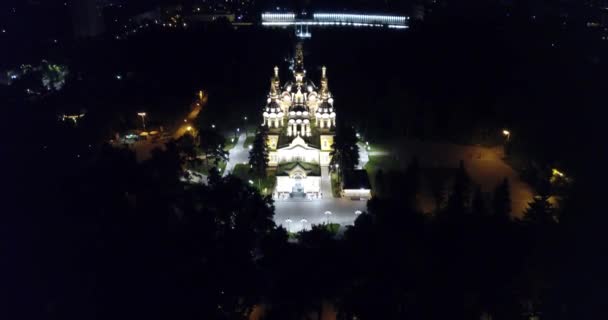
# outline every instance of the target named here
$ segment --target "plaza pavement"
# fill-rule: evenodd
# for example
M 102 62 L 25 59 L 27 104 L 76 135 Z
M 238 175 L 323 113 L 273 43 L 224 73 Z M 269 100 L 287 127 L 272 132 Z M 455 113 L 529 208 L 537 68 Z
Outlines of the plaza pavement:
M 364 211 L 366 210 L 367 201 L 360 201 L 341 198 L 325 198 L 314 200 L 275 200 L 275 223 L 282 226 L 292 232 L 298 232 L 303 229 L 310 230 L 311 225 L 327 223 L 337 223 L 343 226 L 352 225 L 357 216 L 355 213 L 357 210 Z M 328 216 L 324 213 L 329 210 L 332 214 Z M 306 223 L 302 223 L 302 219 L 306 219 Z M 293 221 L 288 224 L 287 219 Z
M 334 198 L 331 189 L 331 182 L 329 174 L 329 168 L 326 166 L 321 166 L 321 191 L 323 195 L 323 199 L 309 200 L 275 200 L 275 223 L 284 227 L 291 232 L 299 232 L 304 228 L 309 231 L 311 225 L 327 223 L 337 223 L 343 226 L 353 225 L 356 216 L 355 211 L 366 211 L 367 201 L 353 200 L 342 198 Z M 362 169 L 369 160 L 369 156 L 364 144 L 359 143 L 360 161 L 358 167 Z M 328 218 L 325 214 L 326 210 L 332 213 Z M 303 218 L 307 221 L 305 223 L 301 222 Z M 287 222 L 288 218 L 292 222 Z

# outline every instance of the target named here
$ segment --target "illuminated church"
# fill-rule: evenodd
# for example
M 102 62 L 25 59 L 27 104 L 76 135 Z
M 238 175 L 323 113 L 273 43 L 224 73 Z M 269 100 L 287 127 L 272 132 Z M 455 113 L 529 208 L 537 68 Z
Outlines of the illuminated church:
M 297 44 L 293 67 L 293 78 L 281 85 L 278 66 L 274 68 L 274 74 L 271 80 L 267 104 L 263 109 L 263 125 L 269 128 L 268 140 L 269 156 L 269 166 L 276 169 L 277 182 L 274 194 L 276 198 L 283 199 L 291 197 L 306 197 L 310 199 L 319 198 L 323 196 L 321 189 L 322 177 L 327 180 L 327 167 L 330 161 L 336 123 L 336 113 L 333 105 L 334 101 L 328 86 L 328 80 L 325 66 L 322 70 L 319 87 L 308 77 L 304 66 L 302 44 Z

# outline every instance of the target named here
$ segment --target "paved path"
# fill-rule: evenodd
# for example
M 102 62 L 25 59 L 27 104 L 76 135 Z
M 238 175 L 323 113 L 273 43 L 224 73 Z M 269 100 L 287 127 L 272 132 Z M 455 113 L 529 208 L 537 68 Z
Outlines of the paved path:
M 241 163 L 248 163 L 249 150 L 244 147 L 244 143 L 246 139 L 245 133 L 239 134 L 239 136 L 237 141 L 235 145 L 229 152 L 229 159 L 223 174 L 223 176 L 227 176 L 234 168 L 236 164 Z
M 365 166 L 369 161 L 369 156 L 370 154 L 366 148 L 366 146 L 362 141 L 357 144 L 359 148 L 359 162 L 357 168 L 358 169 L 363 169 Z
M 333 198 L 333 195 L 331 187 L 331 179 L 329 174 L 329 170 L 328 166 L 322 166 L 321 169 L 321 186 L 320 186 L 323 198 L 328 199 Z

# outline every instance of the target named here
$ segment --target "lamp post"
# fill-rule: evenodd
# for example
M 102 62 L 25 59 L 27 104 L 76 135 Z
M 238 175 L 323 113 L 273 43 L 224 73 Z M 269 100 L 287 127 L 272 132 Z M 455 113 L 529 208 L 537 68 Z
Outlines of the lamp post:
M 247 123 L 248 117 L 246 116 L 243 117 L 244 123 L 244 128 L 246 136 L 248 135 L 247 128 Z
M 286 222 L 288 226 L 287 231 L 290 232 L 291 232 L 291 223 L 294 222 L 290 219 L 286 219 L 285 222 Z
M 330 217 L 332 214 L 332 212 L 330 211 L 325 211 L 324 213 L 326 216 L 328 226 L 329 225 Z
M 354 212 L 356 216 L 358 216 L 363 213 L 362 212 L 361 210 L 357 210 Z
M 143 129 L 145 132 L 146 128 L 145 121 L 146 113 L 144 112 L 140 112 L 136 114 L 142 118 Z
M 305 229 L 306 223 L 309 222 L 305 219 L 301 219 L 300 221 L 302 224 L 302 229 L 303 231 L 307 230 Z
M 510 136 L 511 134 L 509 130 L 503 129 L 502 133 L 506 138 L 503 148 L 503 152 L 505 157 L 509 155 L 510 153 Z

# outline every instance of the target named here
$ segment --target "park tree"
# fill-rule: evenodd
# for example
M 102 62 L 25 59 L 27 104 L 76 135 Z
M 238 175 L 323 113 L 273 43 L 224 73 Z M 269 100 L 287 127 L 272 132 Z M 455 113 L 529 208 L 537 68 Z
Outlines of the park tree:
M 386 196 L 386 186 L 385 175 L 382 169 L 378 169 L 375 175 L 374 192 L 374 193 L 376 197 L 380 196 L 381 197 Z
M 260 126 L 256 134 L 253 144 L 252 148 L 249 153 L 249 157 L 250 171 L 259 178 L 263 178 L 266 177 L 269 159 L 269 153 L 267 145 L 268 130 L 268 126 Z
M 492 208 L 494 216 L 499 219 L 504 221 L 508 221 L 510 219 L 511 209 L 512 211 L 511 204 L 510 187 L 508 179 L 504 177 L 504 180 L 495 188 L 492 201 Z
M 471 212 L 474 217 L 483 217 L 487 215 L 487 210 L 485 202 L 481 188 L 479 185 L 477 185 L 473 194 L 473 196 L 471 202 Z
M 196 157 L 197 153 L 197 149 L 195 137 L 191 133 L 187 133 L 176 139 L 176 145 L 181 155 L 187 160 L 192 160 Z
M 459 167 L 454 178 L 452 189 L 448 197 L 446 209 L 445 207 L 445 218 L 458 218 L 463 216 L 466 212 L 469 203 L 470 193 L 470 188 L 471 180 L 464 166 L 464 161 L 460 160 Z
M 407 201 L 407 205 L 413 210 L 417 208 L 417 195 L 420 190 L 420 183 L 421 175 L 419 163 L 417 158 L 414 156 L 406 169 L 403 179 L 403 195 Z
M 528 204 L 528 208 L 524 211 L 523 220 L 527 223 L 531 225 L 540 226 L 545 226 L 552 225 L 557 223 L 556 210 L 548 200 L 549 197 L 546 195 L 539 195 L 534 197 L 534 200 Z
M 332 147 L 333 149 L 330 154 L 332 158 L 329 166 L 339 174 L 343 172 L 343 171 L 352 170 L 359 164 L 359 148 L 357 145 L 357 139 L 355 130 L 351 126 L 345 125 L 338 126 Z
M 214 164 L 217 166 L 220 161 L 228 161 L 228 152 L 224 151 L 225 141 L 225 137 L 223 136 L 215 130 L 205 130 L 200 132 L 200 146 L 201 150 L 205 156 L 205 161 L 208 166 L 208 160 L 210 157 L 214 158 Z

